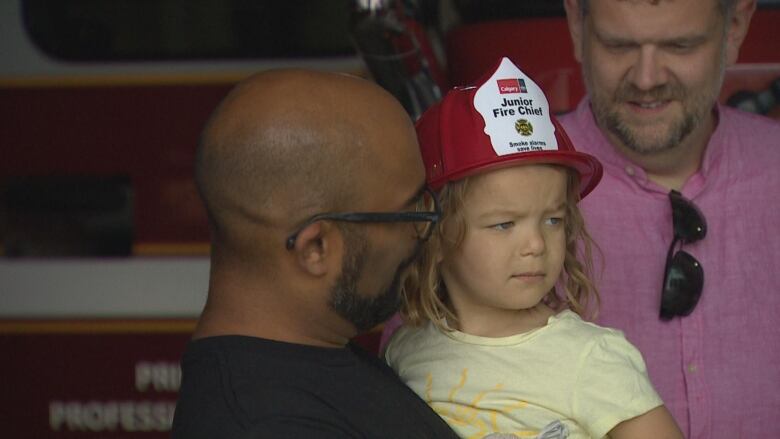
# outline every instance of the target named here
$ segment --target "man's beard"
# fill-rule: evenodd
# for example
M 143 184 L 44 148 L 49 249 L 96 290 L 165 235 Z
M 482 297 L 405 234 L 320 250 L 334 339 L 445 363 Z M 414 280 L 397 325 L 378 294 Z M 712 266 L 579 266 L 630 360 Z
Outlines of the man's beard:
M 380 295 L 370 296 L 357 292 L 357 284 L 364 270 L 365 260 L 368 250 L 368 244 L 363 237 L 359 237 L 348 231 L 345 235 L 345 251 L 342 272 L 331 291 L 330 307 L 341 316 L 353 324 L 359 332 L 364 332 L 387 320 L 400 308 L 401 302 L 400 292 L 402 275 L 407 267 L 415 260 L 419 252 L 419 245 L 410 257 L 400 263 L 389 286 Z
M 628 82 L 623 82 L 612 96 L 598 92 L 594 86 L 588 85 L 593 113 L 599 124 L 612 134 L 628 149 L 640 155 L 650 155 L 670 150 L 680 145 L 706 118 L 711 111 L 718 95 L 723 78 L 723 74 L 713 83 L 706 84 L 694 89 L 687 88 L 675 80 L 647 91 L 640 90 Z M 662 126 L 651 123 L 643 127 L 631 122 L 628 116 L 620 110 L 629 102 L 639 102 L 648 97 L 650 101 L 663 102 L 679 102 L 682 106 L 682 115 Z M 721 64 L 725 63 L 725 51 L 721 60 Z M 592 82 L 585 76 L 586 83 Z

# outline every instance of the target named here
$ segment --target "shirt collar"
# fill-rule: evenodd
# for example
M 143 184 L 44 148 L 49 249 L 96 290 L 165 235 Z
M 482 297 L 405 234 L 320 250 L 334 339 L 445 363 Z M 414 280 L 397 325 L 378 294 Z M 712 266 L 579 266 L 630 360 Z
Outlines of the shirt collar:
M 574 113 L 574 117 L 578 125 L 582 127 L 593 127 L 584 131 L 585 150 L 596 156 L 605 166 L 609 166 L 617 170 L 618 172 L 646 187 L 656 185 L 648 180 L 644 169 L 621 154 L 615 149 L 596 123 L 590 104 L 590 100 L 586 97 L 580 101 Z M 724 152 L 724 145 L 729 134 L 726 125 L 722 120 L 724 110 L 722 104 L 718 103 L 714 106 L 715 120 L 715 128 L 706 147 L 700 168 L 689 180 L 686 184 L 687 187 L 691 182 L 697 182 L 696 186 L 703 184 L 707 177 L 715 172 Z

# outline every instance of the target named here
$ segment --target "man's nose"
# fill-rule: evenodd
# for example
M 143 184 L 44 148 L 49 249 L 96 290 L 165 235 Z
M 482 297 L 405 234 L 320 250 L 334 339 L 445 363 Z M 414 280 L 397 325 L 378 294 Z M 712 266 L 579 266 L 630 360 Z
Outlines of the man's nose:
M 630 80 L 637 89 L 644 91 L 648 91 L 666 83 L 668 75 L 666 66 L 663 59 L 663 54 L 659 52 L 658 48 L 653 45 L 642 45 L 636 53 L 636 57 L 629 76 Z

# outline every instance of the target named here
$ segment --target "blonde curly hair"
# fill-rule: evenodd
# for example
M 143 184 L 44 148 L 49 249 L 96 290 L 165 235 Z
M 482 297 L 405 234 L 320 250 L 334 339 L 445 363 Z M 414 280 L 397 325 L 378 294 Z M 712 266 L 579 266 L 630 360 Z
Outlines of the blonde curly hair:
M 445 184 L 438 194 L 442 212 L 442 218 L 423 247 L 419 259 L 408 269 L 403 283 L 401 315 L 407 324 L 418 326 L 430 321 L 444 330 L 451 330 L 445 322 L 457 322 L 457 317 L 449 304 L 446 288 L 441 278 L 437 257 L 442 251 L 451 251 L 461 246 L 467 231 L 467 226 L 463 213 L 464 200 L 468 193 L 471 177 Z M 555 286 L 542 301 L 556 311 L 567 308 L 584 317 L 594 317 L 599 301 L 598 293 L 590 277 L 592 269 L 592 249 L 595 244 L 586 230 L 583 217 L 577 205 L 580 198 L 578 174 L 573 169 L 561 167 L 567 171 L 567 199 L 565 220 L 566 248 L 561 283 L 562 293 Z

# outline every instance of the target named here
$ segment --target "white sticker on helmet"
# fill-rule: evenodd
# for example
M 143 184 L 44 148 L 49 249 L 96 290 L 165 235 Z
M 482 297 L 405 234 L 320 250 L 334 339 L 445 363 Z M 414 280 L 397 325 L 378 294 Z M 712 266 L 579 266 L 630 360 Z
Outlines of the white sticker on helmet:
M 555 130 L 549 115 L 549 105 L 546 97 L 538 85 L 534 82 L 505 56 L 496 71 L 477 91 L 474 98 L 475 109 L 480 113 L 485 123 L 485 133 L 489 136 L 494 150 L 498 156 L 523 152 L 550 150 L 558 150 L 558 145 L 554 134 Z

